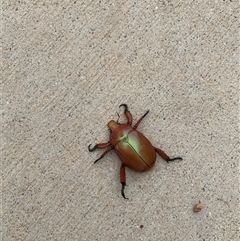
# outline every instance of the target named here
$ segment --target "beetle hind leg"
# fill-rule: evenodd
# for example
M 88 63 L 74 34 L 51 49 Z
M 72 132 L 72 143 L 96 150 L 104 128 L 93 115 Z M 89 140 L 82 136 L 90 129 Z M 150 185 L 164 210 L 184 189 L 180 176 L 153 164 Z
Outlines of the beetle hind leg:
M 158 148 L 154 147 L 155 151 L 165 160 L 168 162 L 170 161 L 179 160 L 183 160 L 181 159 L 183 158 L 179 157 L 170 158 L 165 152 Z
M 124 188 L 125 190 L 126 182 L 126 177 L 125 170 L 125 166 L 122 164 L 120 168 L 120 181 L 122 185 L 121 191 L 121 195 L 122 195 L 124 199 L 129 199 L 125 197 Z

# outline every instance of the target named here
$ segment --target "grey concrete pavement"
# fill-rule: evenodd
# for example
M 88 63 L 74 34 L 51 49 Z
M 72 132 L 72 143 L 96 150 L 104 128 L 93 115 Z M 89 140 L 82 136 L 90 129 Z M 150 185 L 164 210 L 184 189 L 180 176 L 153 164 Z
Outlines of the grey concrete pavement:
M 239 72 L 238 1 L 66 1 L 3 1 L 3 62 L 2 169 L 2 241 L 17 240 L 32 241 L 53 240 L 91 240 L 106 241 L 111 240 L 212 241 L 239 240 Z M 158 156 L 154 169 L 145 173 L 137 173 L 127 170 L 126 201 L 121 196 L 119 178 L 120 161 L 114 152 L 110 153 L 96 164 L 92 164 L 104 151 L 88 152 L 87 144 L 108 141 L 109 133 L 106 125 L 110 119 L 117 119 L 117 112 L 124 118 L 117 106 L 126 102 L 133 116 L 134 122 L 149 109 L 149 113 L 138 128 L 156 145 L 171 156 L 182 156 L 183 160 L 168 164 Z M 200 200 L 204 206 L 201 212 L 194 213 L 192 208 Z

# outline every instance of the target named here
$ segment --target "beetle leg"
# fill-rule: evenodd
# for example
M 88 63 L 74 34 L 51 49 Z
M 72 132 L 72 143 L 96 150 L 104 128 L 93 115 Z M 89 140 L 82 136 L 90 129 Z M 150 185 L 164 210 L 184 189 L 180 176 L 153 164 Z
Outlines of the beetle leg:
M 178 160 L 182 160 L 182 158 L 180 157 L 170 158 L 165 152 L 158 148 L 154 147 L 155 151 L 165 160 L 168 162 L 171 161 Z
M 123 197 L 123 198 L 127 199 L 129 198 L 126 198 L 124 193 L 124 189 L 126 185 L 126 177 L 125 170 L 125 166 L 122 164 L 120 168 L 120 181 L 122 185 L 121 193 Z
M 92 144 L 88 145 L 88 149 L 91 153 L 92 152 L 98 148 L 99 149 L 105 148 L 111 146 L 111 143 L 109 142 L 107 143 L 101 143 L 97 144 L 92 148 L 90 147 L 91 145 Z
M 105 151 L 104 152 L 97 160 L 94 161 L 94 163 L 95 163 L 101 159 L 115 147 L 111 146 Z
M 137 129 L 138 126 L 146 115 L 149 113 L 149 109 L 137 122 L 133 127 L 133 129 Z
M 129 110 L 128 111 L 128 107 L 127 104 L 122 104 L 118 107 L 120 108 L 122 105 L 125 109 L 124 108 L 124 113 L 126 117 L 128 122 L 127 123 L 127 124 L 132 125 L 132 116 Z

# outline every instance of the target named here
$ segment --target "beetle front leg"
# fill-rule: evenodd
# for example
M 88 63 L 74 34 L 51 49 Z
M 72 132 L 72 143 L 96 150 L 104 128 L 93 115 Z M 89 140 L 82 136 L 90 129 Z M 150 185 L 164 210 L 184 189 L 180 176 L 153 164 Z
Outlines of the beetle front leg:
M 171 161 L 178 160 L 182 160 L 182 158 L 180 157 L 170 158 L 165 152 L 158 148 L 154 147 L 155 151 L 165 160 L 168 162 Z
M 106 148 L 112 145 L 110 144 L 112 143 L 108 142 L 106 143 L 102 143 L 96 144 L 93 148 L 89 147 L 92 145 L 90 143 L 88 146 L 88 150 L 91 152 L 95 151 L 97 149 L 101 149 Z
M 109 152 L 115 147 L 111 146 L 98 158 L 98 159 L 93 162 L 95 163 L 101 159 Z
M 149 109 L 137 122 L 133 127 L 133 129 L 137 129 L 138 126 L 146 115 L 149 113 Z
M 121 193 L 123 197 L 123 198 L 127 199 L 129 198 L 126 198 L 124 193 L 124 189 L 126 185 L 126 177 L 125 170 L 125 166 L 122 164 L 120 168 L 120 181 L 122 185 Z
M 128 107 L 127 104 L 122 104 L 118 107 L 120 108 L 122 105 L 125 109 L 124 108 L 124 113 L 126 117 L 128 122 L 127 123 L 127 124 L 132 125 L 132 116 L 129 110 L 128 111 Z
M 97 149 L 102 149 L 108 147 L 109 147 L 98 159 L 93 162 L 95 163 L 104 157 L 107 153 L 111 151 L 114 147 L 110 142 L 106 143 L 102 143 L 96 144 L 93 148 L 89 147 L 91 146 L 91 143 L 88 147 L 88 149 L 91 153 L 92 152 Z

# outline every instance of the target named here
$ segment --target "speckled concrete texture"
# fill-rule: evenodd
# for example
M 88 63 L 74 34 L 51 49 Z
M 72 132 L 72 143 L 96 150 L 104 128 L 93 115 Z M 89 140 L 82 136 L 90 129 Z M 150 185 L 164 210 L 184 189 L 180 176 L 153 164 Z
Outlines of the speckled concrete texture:
M 39 1 L 4 1 L 2 9 L 3 23 L 3 73 L 2 81 L 3 91 L 2 134 L 2 241 L 39 241 L 48 240 L 67 241 L 109 241 L 113 240 L 152 241 L 222 241 L 236 241 L 240 239 L 239 202 L 239 75 L 238 28 L 239 4 L 237 0 L 193 1 L 164 0 L 154 1 L 115 1 L 111 0 L 95 1 Z M 123 103 L 127 103 L 132 114 L 134 123 L 149 109 L 149 113 L 137 129 L 146 135 L 154 145 L 162 149 L 172 157 L 181 156 L 184 160 L 168 163 L 158 156 L 154 168 L 150 172 L 138 173 L 127 170 L 126 201 L 121 197 L 119 177 L 120 160 L 113 151 L 97 163 L 93 163 L 105 150 L 88 151 L 87 145 L 109 141 L 109 132 L 106 125 L 109 120 L 118 118 L 117 111 L 120 115 L 120 122 L 124 121 L 123 110 L 117 107 Z M 200 200 L 204 207 L 199 213 L 193 213 L 193 207 Z

